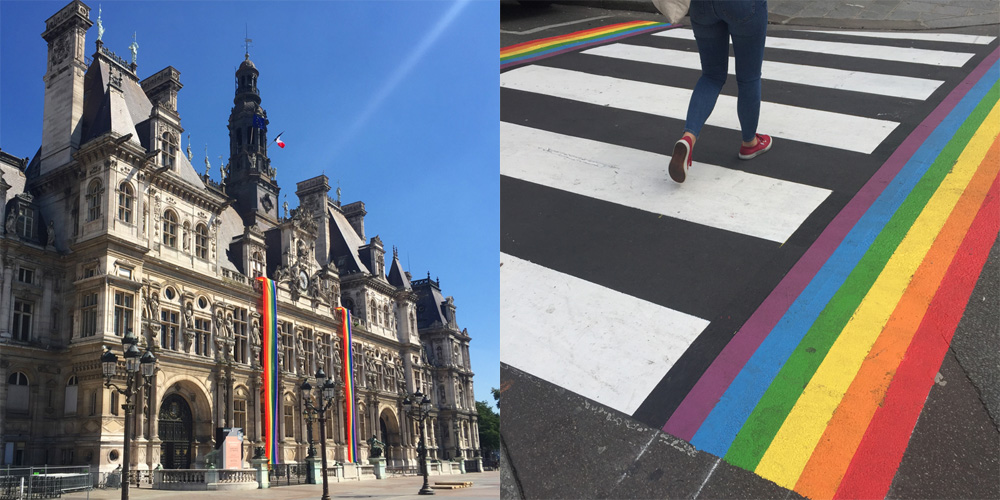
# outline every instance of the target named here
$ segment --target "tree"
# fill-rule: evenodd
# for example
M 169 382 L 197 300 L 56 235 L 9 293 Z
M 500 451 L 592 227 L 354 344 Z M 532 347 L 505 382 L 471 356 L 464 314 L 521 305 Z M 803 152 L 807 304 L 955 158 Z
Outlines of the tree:
M 477 401 L 476 405 L 478 413 L 479 440 L 483 458 L 492 459 L 499 456 L 500 444 L 500 421 L 499 416 L 486 401 Z
M 500 390 L 497 388 L 491 388 L 491 393 L 494 398 L 497 409 L 500 405 Z

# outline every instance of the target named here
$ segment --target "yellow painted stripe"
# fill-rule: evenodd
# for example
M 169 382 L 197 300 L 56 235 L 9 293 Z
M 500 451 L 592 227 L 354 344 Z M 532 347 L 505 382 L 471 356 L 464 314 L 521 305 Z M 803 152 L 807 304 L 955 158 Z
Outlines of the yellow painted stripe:
M 982 162 L 992 142 L 1000 132 L 1000 104 L 992 110 L 914 223 L 858 308 L 833 345 L 779 430 L 755 471 L 759 475 L 789 489 L 793 488 L 833 414 L 928 250 Z

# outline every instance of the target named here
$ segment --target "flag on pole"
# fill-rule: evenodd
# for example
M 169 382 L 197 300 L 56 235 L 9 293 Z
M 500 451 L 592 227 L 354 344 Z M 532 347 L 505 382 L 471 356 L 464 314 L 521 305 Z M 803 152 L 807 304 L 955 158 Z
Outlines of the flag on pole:
M 349 309 L 338 307 L 342 322 L 342 349 L 343 357 L 342 361 L 343 373 L 343 378 L 345 385 L 345 431 L 348 462 L 357 462 L 357 446 L 358 442 L 356 406 L 353 373 L 353 354 L 351 328 L 351 317 Z
M 274 141 L 280 148 L 285 148 L 285 143 L 280 139 L 283 132 L 278 134 Z
M 279 461 L 279 449 L 278 445 L 279 435 L 278 425 L 279 417 L 280 392 L 278 382 L 278 336 L 276 306 L 276 291 L 275 282 L 265 277 L 258 277 L 263 286 L 261 313 L 262 313 L 262 338 L 263 348 L 261 364 L 263 369 L 262 378 L 262 403 L 265 415 L 265 420 L 263 428 L 263 437 L 265 444 L 265 453 L 271 464 L 277 465 Z
M 253 126 L 266 132 L 267 130 L 266 124 L 264 118 L 258 115 L 253 115 Z

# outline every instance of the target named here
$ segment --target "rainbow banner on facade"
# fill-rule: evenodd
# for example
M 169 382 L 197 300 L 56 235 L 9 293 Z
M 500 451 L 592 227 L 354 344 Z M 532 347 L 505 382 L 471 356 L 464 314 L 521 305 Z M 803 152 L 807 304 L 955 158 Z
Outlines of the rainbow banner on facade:
M 514 65 L 532 62 L 542 58 L 573 50 L 581 49 L 600 44 L 615 41 L 629 36 L 679 26 L 665 23 L 650 21 L 632 21 L 593 28 L 563 35 L 525 42 L 500 49 L 501 70 Z
M 263 289 L 261 311 L 263 319 L 262 326 L 263 333 L 262 338 L 263 348 L 261 364 L 263 369 L 262 380 L 262 401 L 265 417 L 263 436 L 265 443 L 265 453 L 271 464 L 279 464 L 278 441 L 279 437 L 278 422 L 280 395 L 278 380 L 278 337 L 276 304 L 277 300 L 275 282 L 264 277 L 259 277 Z
M 347 462 L 357 462 L 357 445 L 358 441 L 357 430 L 357 420 L 353 373 L 353 354 L 351 328 L 351 316 L 349 310 L 340 306 L 336 309 L 341 313 L 343 357 L 342 361 L 345 399 L 345 431 L 347 450 Z

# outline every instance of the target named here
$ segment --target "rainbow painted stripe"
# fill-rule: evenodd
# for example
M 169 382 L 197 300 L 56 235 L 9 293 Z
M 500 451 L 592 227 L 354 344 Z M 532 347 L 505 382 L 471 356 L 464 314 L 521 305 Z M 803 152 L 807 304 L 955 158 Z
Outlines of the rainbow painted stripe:
M 883 498 L 887 493 L 938 370 L 1000 228 L 1000 50 L 993 51 L 904 142 L 837 217 L 718 356 L 662 429 L 728 461 L 810 498 Z
M 680 26 L 650 21 L 632 21 L 599 27 L 558 36 L 526 42 L 503 48 L 500 52 L 501 70 L 514 65 L 527 63 L 572 50 L 581 49 L 596 45 L 613 41 L 630 36 Z
M 261 310 L 263 318 L 262 387 L 262 403 L 265 415 L 263 434 L 265 445 L 265 453 L 272 464 L 279 464 L 278 442 L 279 436 L 278 421 L 280 398 L 280 392 L 278 382 L 279 373 L 278 360 L 278 338 L 275 282 L 265 277 L 259 277 L 263 289 Z
M 345 431 L 348 462 L 358 462 L 357 448 L 358 440 L 358 432 L 355 395 L 355 387 L 353 375 L 354 370 L 353 361 L 353 350 L 351 324 L 351 315 L 349 310 L 338 306 L 337 311 L 341 314 L 342 330 L 342 350 L 343 356 L 342 360 L 345 400 Z

